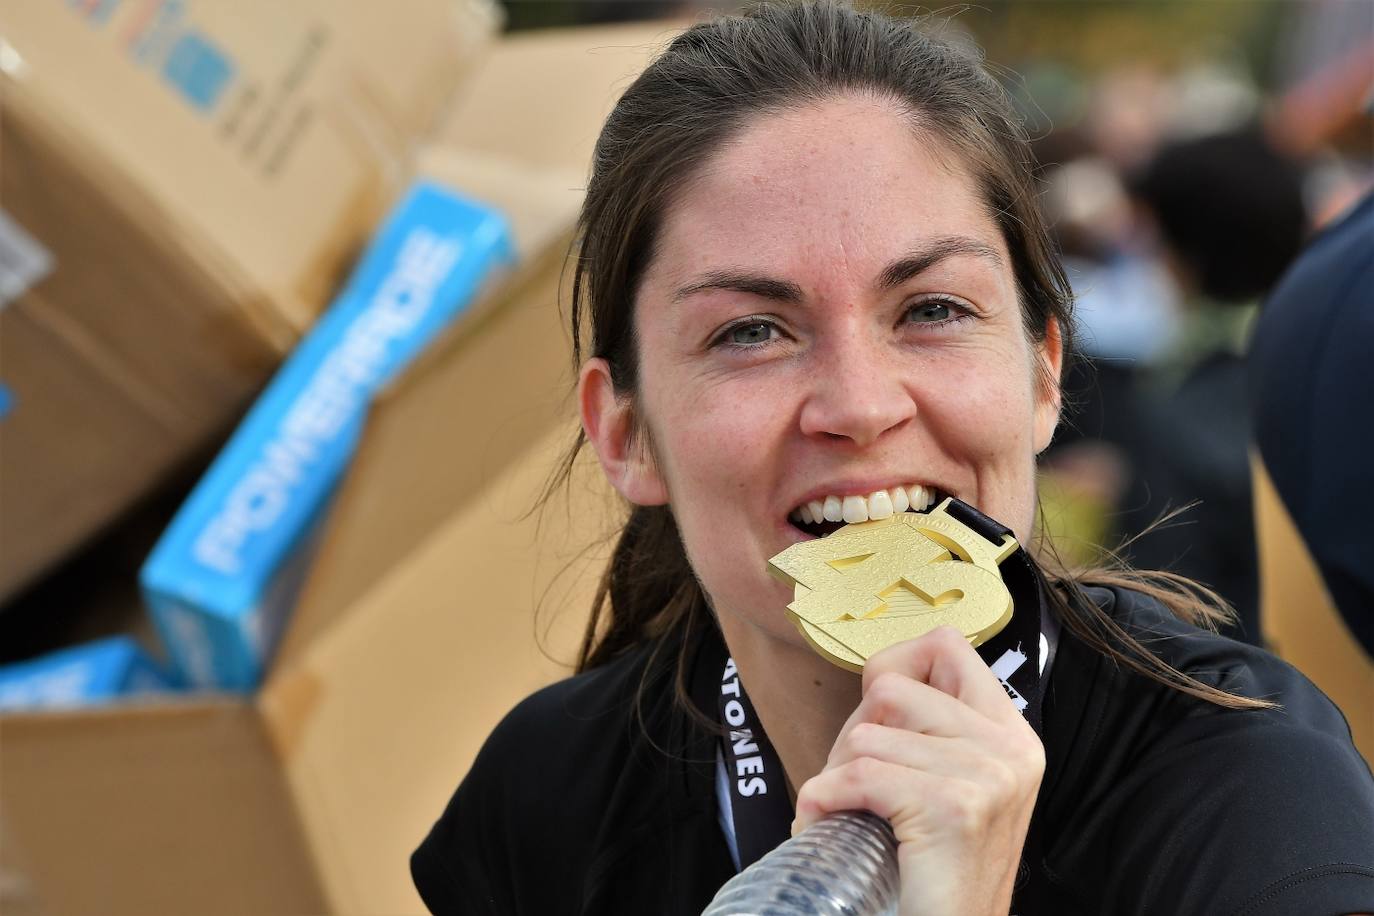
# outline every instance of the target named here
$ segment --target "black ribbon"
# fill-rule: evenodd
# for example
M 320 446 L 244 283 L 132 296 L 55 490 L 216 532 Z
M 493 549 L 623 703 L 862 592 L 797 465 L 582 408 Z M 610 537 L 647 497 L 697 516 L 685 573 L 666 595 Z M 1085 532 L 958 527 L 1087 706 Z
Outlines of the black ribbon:
M 794 811 L 787 792 L 786 779 L 780 759 L 763 731 L 757 715 L 746 694 L 732 658 L 727 658 L 721 678 L 718 701 L 720 720 L 729 731 L 721 740 L 721 753 L 730 790 L 731 813 L 741 869 L 747 867 L 789 837 Z

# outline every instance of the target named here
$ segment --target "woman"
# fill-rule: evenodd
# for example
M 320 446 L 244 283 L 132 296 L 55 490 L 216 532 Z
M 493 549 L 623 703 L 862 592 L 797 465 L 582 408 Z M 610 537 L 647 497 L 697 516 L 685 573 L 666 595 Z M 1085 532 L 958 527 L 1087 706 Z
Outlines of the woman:
M 903 23 L 825 2 L 774 6 L 689 28 L 624 94 L 600 136 L 585 204 L 572 317 L 576 355 L 583 430 L 609 480 L 633 507 L 606 574 L 577 675 L 524 701 L 496 730 L 411 865 L 421 894 L 435 913 L 698 913 L 724 881 L 759 852 L 828 812 L 863 807 L 890 819 L 899 842 L 903 914 L 1344 912 L 1374 907 L 1374 785 L 1339 713 L 1297 673 L 1268 656 L 1190 625 L 1218 618 L 1190 592 L 1119 573 L 1054 578 L 1042 593 L 1057 648 L 1043 681 L 1042 731 L 1037 736 L 968 642 L 946 628 L 874 655 L 859 678 L 820 659 L 786 617 L 791 591 L 765 573 L 770 557 L 833 526 L 952 495 L 1029 539 L 1035 501 L 1035 455 L 1048 444 L 1060 414 L 1059 374 L 1071 342 L 1070 299 L 1035 201 L 1026 143 L 998 86 L 968 57 Z M 751 733 L 777 756 L 726 745 L 718 700 L 748 692 Z

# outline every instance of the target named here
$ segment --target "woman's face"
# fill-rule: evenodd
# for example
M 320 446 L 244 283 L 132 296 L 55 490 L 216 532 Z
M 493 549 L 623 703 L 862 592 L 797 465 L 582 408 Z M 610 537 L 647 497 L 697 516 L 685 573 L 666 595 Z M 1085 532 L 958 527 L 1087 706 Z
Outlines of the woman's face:
M 859 496 L 866 510 L 884 511 L 876 492 L 917 484 L 966 501 L 1027 537 L 1034 517 L 1034 455 L 1048 443 L 1058 416 L 1057 392 L 1044 392 L 1037 378 L 1039 360 L 1058 378 L 1057 329 L 1043 347 L 1027 339 L 1005 242 L 955 156 L 933 151 L 891 103 L 851 95 L 758 119 L 711 160 L 667 214 L 635 303 L 639 353 L 637 418 L 653 452 L 630 449 L 610 477 L 632 501 L 670 503 L 693 567 L 725 624 L 727 615 L 790 641 L 801 640 L 783 614 L 792 590 L 766 574 L 768 558 L 809 535 L 797 522 L 798 507 Z M 605 417 L 588 424 L 604 462 Z M 583 373 L 584 419 L 589 405 L 587 370 Z

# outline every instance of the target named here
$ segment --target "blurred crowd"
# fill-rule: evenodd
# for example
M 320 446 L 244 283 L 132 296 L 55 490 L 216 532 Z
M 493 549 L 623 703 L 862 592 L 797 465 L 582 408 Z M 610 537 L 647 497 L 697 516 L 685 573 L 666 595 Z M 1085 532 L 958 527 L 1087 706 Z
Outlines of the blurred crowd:
M 1252 442 L 1245 359 L 1254 321 L 1264 299 L 1315 231 L 1348 210 L 1371 184 L 1371 76 L 1374 72 L 1374 5 L 1312 2 L 1284 5 L 1285 39 L 1271 48 L 1268 87 L 1233 54 L 1196 58 L 1172 69 L 1144 60 L 1127 60 L 1106 70 L 1077 96 L 1081 114 L 1069 128 L 1051 128 L 1038 142 L 1047 198 L 1078 304 L 1083 360 L 1072 368 L 1066 394 L 1077 409 L 1045 461 L 1046 523 L 1069 556 L 1086 561 L 1101 549 L 1114 548 L 1136 567 L 1178 572 L 1213 588 L 1238 611 L 1237 637 L 1260 643 L 1259 596 L 1249 457 Z

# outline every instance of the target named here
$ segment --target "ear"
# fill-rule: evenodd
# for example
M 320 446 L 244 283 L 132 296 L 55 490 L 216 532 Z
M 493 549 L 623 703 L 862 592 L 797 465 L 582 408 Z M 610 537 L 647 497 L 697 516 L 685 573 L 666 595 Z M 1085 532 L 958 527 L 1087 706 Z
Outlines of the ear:
M 612 382 L 609 365 L 604 359 L 592 358 L 584 364 L 579 374 L 578 395 L 583 430 L 597 455 L 606 477 L 619 493 L 630 502 L 639 505 L 662 505 L 668 503 L 667 490 L 650 451 L 643 442 L 636 441 L 631 400 L 616 391 Z
M 1058 321 L 1052 317 L 1047 319 L 1045 338 L 1035 347 L 1040 364 L 1037 368 L 1036 399 L 1034 422 L 1034 450 L 1037 455 L 1049 446 L 1059 422 L 1062 404 L 1061 379 L 1064 353 L 1061 329 Z

